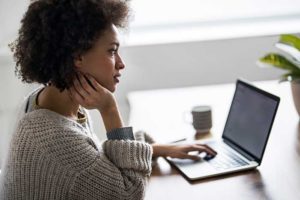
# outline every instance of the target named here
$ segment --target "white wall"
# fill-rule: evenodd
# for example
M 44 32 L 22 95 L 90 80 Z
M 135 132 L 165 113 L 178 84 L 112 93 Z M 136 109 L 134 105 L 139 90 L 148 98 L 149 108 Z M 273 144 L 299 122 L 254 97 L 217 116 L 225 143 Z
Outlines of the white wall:
M 262 37 L 244 38 L 224 40 L 191 42 L 189 43 L 166 44 L 142 46 L 124 47 L 121 52 L 126 64 L 126 68 L 121 79 L 121 83 L 116 94 L 121 105 L 123 116 L 128 118 L 129 108 L 126 101 L 126 93 L 133 90 L 140 90 L 162 88 L 182 87 L 200 85 L 234 82 L 239 77 L 243 77 L 250 80 L 259 80 L 276 79 L 282 71 L 274 69 L 266 68 L 259 68 L 256 64 L 257 59 L 266 53 L 274 49 L 273 45 L 278 39 L 277 35 L 276 36 Z
M 122 56 L 126 64 L 126 70 L 122 73 L 122 77 L 116 95 L 125 122 L 127 122 L 129 114 L 129 106 L 126 100 L 126 94 L 131 91 L 136 90 L 144 90 L 162 88 L 182 87 L 198 85 L 233 82 L 238 77 L 243 77 L 250 80 L 264 80 L 277 78 L 281 72 L 273 69 L 261 69 L 255 65 L 256 60 L 265 53 L 273 49 L 273 45 L 277 39 L 276 35 L 267 37 L 254 37 L 234 39 L 174 43 L 165 44 L 149 45 L 126 46 L 121 49 Z M 19 26 L 19 22 L 28 5 L 29 0 L 0 0 L 0 109 L 0 163 L 3 156 L 3 152 L 7 147 L 8 143 L 8 139 L 12 132 L 17 117 L 16 116 L 17 105 L 21 102 L 23 98 L 34 86 L 22 84 L 14 75 L 14 63 L 11 55 L 7 49 L 7 44 L 15 38 Z M 105 131 L 100 117 L 97 111 L 91 111 L 96 131 L 101 139 L 105 138 Z
M 200 85 L 234 82 L 236 78 L 241 77 L 251 80 L 264 80 L 277 78 L 281 71 L 273 69 L 263 69 L 258 67 L 255 63 L 258 58 L 273 49 L 274 50 L 273 44 L 277 41 L 278 37 L 274 36 L 268 37 L 260 37 L 210 41 L 202 41 L 189 43 L 167 44 L 140 46 L 122 47 L 121 53 L 126 64 L 126 68 L 123 73 L 116 95 L 123 116 L 126 123 L 129 113 L 129 107 L 125 97 L 127 93 L 134 90 L 144 90 L 162 88 L 182 87 Z M 24 85 L 14 76 L 14 64 L 11 55 L 0 55 L 0 92 L 1 96 L 0 105 L 0 158 L 7 145 L 7 139 L 13 129 L 16 107 L 23 97 L 27 93 L 32 89 L 32 86 Z M 92 114 L 96 131 L 101 139 L 105 138 L 103 125 L 97 112 L 93 110 Z
M 259 80 L 276 79 L 281 72 L 279 70 L 259 68 L 255 63 L 258 58 L 273 49 L 273 45 L 278 38 L 274 36 L 268 37 L 261 37 L 211 41 L 202 41 L 190 43 L 167 44 L 127 47 L 123 47 L 121 51 L 123 58 L 126 63 L 126 67 L 122 75 L 121 81 L 117 90 L 116 95 L 123 116 L 126 122 L 129 114 L 129 107 L 125 97 L 127 93 L 134 90 L 144 90 L 162 88 L 184 87 L 189 86 L 223 83 L 233 82 L 239 77 L 243 77 L 250 80 Z M 14 76 L 14 64 L 11 56 L 2 55 L 0 58 L 0 92 L 1 96 L 0 105 L 0 156 L 3 155 L 3 151 L 7 146 L 7 139 L 13 129 L 16 107 L 23 97 L 27 93 L 32 89 L 32 86 L 24 85 Z M 94 110 L 92 114 L 96 131 L 101 139 L 105 138 L 105 132 L 99 114 Z
M 14 73 L 14 68 L 13 61 L 12 57 L 8 55 L 0 54 L 0 163 L 3 156 L 3 150 L 7 147 L 8 143 L 8 139 L 16 122 L 17 116 L 16 117 L 17 106 L 22 100 L 26 93 L 28 93 L 32 88 L 27 85 L 22 84 L 15 76 Z
M 0 48 L 7 43 L 7 41 L 13 40 L 16 33 L 17 33 L 18 29 L 20 23 L 19 23 L 28 6 L 30 0 L 0 0 L 0 29 L 1 27 L 0 36 Z

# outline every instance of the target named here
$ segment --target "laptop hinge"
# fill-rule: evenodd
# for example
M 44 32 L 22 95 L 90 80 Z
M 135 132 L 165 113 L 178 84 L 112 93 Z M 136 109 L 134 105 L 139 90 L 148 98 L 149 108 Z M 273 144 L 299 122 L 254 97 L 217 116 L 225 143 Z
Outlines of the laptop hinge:
M 244 151 L 236 145 L 228 140 L 224 138 L 223 137 L 223 142 L 224 142 L 238 152 L 248 159 L 250 161 L 256 161 L 257 163 L 257 160 L 248 153 Z

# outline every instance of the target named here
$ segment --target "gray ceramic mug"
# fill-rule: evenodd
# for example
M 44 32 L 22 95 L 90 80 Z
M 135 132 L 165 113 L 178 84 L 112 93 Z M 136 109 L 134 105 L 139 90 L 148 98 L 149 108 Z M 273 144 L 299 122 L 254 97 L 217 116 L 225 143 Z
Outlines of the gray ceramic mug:
M 211 106 L 205 105 L 197 105 L 199 106 L 195 106 L 191 109 L 190 113 L 192 117 L 192 120 L 184 120 L 187 121 L 191 124 L 192 124 L 197 133 L 205 133 L 209 132 L 212 127 L 212 111 Z
M 193 107 L 191 112 L 193 117 L 193 126 L 197 133 L 205 133 L 209 132 L 212 126 L 212 113 L 211 108 L 210 106 L 202 105 L 201 106 L 197 106 Z

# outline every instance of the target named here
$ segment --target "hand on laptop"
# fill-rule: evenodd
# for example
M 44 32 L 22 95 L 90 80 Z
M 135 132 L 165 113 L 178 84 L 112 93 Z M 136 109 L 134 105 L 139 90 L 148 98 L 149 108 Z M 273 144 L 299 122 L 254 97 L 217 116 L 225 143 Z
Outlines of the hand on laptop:
M 197 144 L 168 144 L 164 145 L 160 144 L 152 144 L 153 150 L 153 157 L 160 157 L 158 156 L 176 158 L 185 159 L 198 160 L 202 158 L 198 155 L 203 152 L 205 153 L 211 157 L 213 157 L 218 153 L 207 145 Z M 196 154 L 190 154 L 194 152 L 199 152 Z

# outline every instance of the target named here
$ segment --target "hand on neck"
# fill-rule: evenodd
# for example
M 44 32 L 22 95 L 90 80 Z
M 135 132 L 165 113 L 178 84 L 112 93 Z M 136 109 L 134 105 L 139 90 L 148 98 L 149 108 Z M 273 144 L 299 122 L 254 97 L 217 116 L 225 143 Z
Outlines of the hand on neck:
M 40 93 L 37 98 L 37 102 L 36 102 L 39 107 L 51 110 L 69 118 L 76 119 L 77 119 L 77 115 L 79 107 L 79 104 L 73 101 L 69 95 L 68 91 L 66 90 L 60 92 L 60 90 L 54 86 L 50 85 L 51 86 L 46 86 Z

